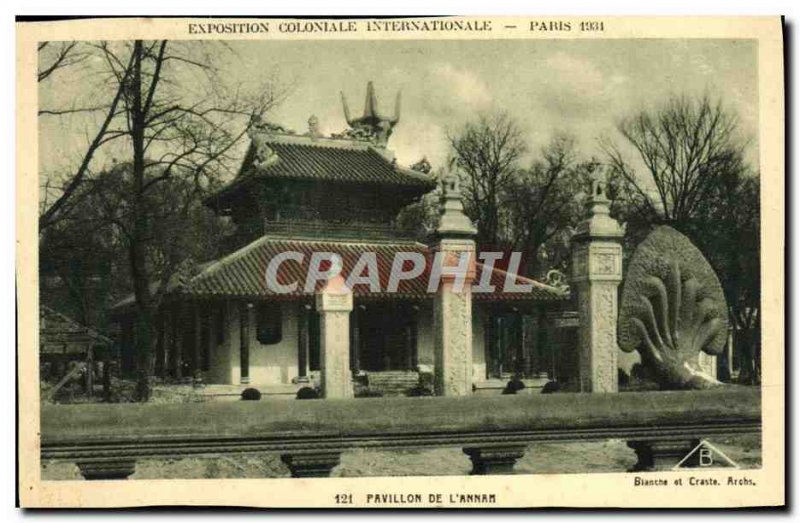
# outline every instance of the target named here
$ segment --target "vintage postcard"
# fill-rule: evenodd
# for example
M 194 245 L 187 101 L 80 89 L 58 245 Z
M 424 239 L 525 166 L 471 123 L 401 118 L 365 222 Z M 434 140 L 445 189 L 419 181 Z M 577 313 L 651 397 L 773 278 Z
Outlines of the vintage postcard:
M 142 18 L 17 21 L 17 237 L 19 432 L 19 497 L 24 507 L 112 507 L 180 505 L 320 508 L 749 507 L 785 504 L 783 27 L 781 17 L 442 17 L 423 18 Z

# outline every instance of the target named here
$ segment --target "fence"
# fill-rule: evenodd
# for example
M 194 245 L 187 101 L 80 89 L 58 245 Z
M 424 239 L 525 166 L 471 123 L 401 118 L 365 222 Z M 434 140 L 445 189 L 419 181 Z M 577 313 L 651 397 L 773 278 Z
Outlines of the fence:
M 703 438 L 761 432 L 760 394 L 757 388 L 729 387 L 713 391 L 623 393 L 617 394 L 567 394 L 449 398 L 381 398 L 338 400 L 223 402 L 157 405 L 143 404 L 50 405 L 42 407 L 41 459 L 76 462 L 85 479 L 121 479 L 133 474 L 138 459 L 200 457 L 236 454 L 278 453 L 294 477 L 327 476 L 339 462 L 340 453 L 357 448 L 386 449 L 462 448 L 472 461 L 474 474 L 511 474 L 515 462 L 524 455 L 527 446 L 541 442 L 563 442 L 624 439 L 638 458 L 636 470 L 671 468 Z

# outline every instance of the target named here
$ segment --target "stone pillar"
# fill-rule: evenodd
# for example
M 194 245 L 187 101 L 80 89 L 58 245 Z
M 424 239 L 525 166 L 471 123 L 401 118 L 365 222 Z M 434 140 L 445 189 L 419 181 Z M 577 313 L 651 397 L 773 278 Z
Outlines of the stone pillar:
M 292 477 L 296 478 L 313 477 L 329 477 L 333 469 L 340 464 L 340 453 L 336 451 L 321 451 L 319 452 L 313 452 L 281 455 L 282 462 L 289 468 Z
M 350 367 L 350 314 L 353 308 L 352 291 L 344 283 L 344 279 L 340 276 L 329 279 L 325 286 L 316 296 L 316 308 L 320 315 L 321 383 L 322 398 L 348 398 L 353 397 L 353 390 Z
M 472 358 L 472 302 L 471 289 L 475 274 L 475 244 L 473 240 L 476 230 L 464 214 L 456 176 L 449 175 L 443 180 L 442 195 L 442 212 L 436 232 L 440 242 L 434 247 L 433 274 L 442 274 L 434 301 L 434 386 L 436 395 L 447 396 L 463 396 L 472 394 L 473 371 Z
M 495 446 L 463 448 L 463 452 L 469 456 L 473 466 L 471 474 L 478 475 L 513 474 L 513 469 L 516 462 L 525 455 L 526 448 L 524 445 Z
M 114 461 L 92 460 L 77 462 L 77 465 L 82 476 L 87 480 L 121 480 L 126 479 L 135 472 L 135 460 L 122 459 Z
M 700 443 L 700 439 L 681 439 L 646 441 L 628 441 L 627 445 L 635 451 L 637 459 L 636 463 L 629 471 L 634 472 L 668 470 L 672 469 L 688 456 L 683 465 L 688 467 L 697 465 L 697 458 L 699 454 L 690 456 L 689 455 Z
M 605 195 L 600 173 L 592 183 L 592 191 L 587 201 L 587 218 L 580 223 L 572 240 L 572 284 L 577 293 L 579 321 L 578 352 L 580 391 L 585 392 L 618 392 L 618 350 L 616 334 L 618 307 L 617 288 L 622 279 L 622 253 L 621 242 L 624 232 L 618 222 L 609 216 L 609 202 Z

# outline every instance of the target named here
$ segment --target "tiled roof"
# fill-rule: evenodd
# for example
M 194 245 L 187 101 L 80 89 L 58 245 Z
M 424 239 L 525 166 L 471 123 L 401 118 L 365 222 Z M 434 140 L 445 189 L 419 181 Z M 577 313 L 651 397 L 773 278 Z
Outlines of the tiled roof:
M 331 181 L 389 185 L 422 189 L 427 191 L 435 188 L 436 182 L 432 176 L 406 168 L 402 168 L 379 152 L 371 145 L 346 140 L 324 139 L 313 140 L 307 137 L 291 137 L 281 136 L 263 142 L 278 156 L 263 167 L 254 164 L 254 146 L 251 145 L 245 157 L 238 177 L 215 194 L 209 200 L 226 195 L 254 179 L 269 178 L 303 179 L 321 181 Z
M 434 294 L 426 292 L 430 271 L 430 250 L 426 245 L 415 242 L 356 242 L 285 239 L 265 236 L 243 248 L 207 266 L 189 281 L 174 291 L 181 294 L 202 297 L 236 297 L 259 298 L 270 296 L 286 298 L 297 298 L 305 295 L 303 287 L 311 255 L 315 252 L 332 252 L 341 256 L 343 263 L 342 275 L 347 277 L 363 252 L 376 252 L 381 293 L 371 293 L 368 284 L 356 284 L 352 290 L 357 298 L 373 298 L 420 299 L 431 298 Z M 566 299 L 567 295 L 558 289 L 520 276 L 516 278 L 518 284 L 533 283 L 533 290 L 529 293 L 502 293 L 506 272 L 494 268 L 490 283 L 497 289 L 492 293 L 473 292 L 475 300 L 500 301 L 512 300 L 545 301 Z M 401 280 L 397 292 L 391 293 L 386 292 L 390 271 L 394 257 L 397 252 L 415 252 L 425 255 L 429 265 L 419 277 L 409 280 Z M 266 286 L 265 273 L 268 262 L 276 255 L 291 251 L 299 252 L 304 255 L 302 264 L 289 260 L 285 261 L 279 266 L 278 281 L 283 284 L 298 282 L 296 291 L 287 295 L 278 295 Z M 484 266 L 478 264 L 478 279 Z
M 100 345 L 107 346 L 113 343 L 111 339 L 44 305 L 40 305 L 40 348 L 43 353 L 58 352 L 79 352 L 85 350 L 87 345 Z

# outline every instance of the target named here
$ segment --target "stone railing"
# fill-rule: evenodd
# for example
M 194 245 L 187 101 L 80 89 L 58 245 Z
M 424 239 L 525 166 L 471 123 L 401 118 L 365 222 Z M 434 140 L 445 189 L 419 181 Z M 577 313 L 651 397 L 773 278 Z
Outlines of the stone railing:
M 566 442 L 617 439 L 625 440 L 638 457 L 637 471 L 672 467 L 703 438 L 761 432 L 760 395 L 757 389 L 732 387 L 716 391 L 530 395 L 458 398 L 382 398 L 337 400 L 225 402 L 157 405 L 114 404 L 42 406 L 41 459 L 75 462 L 85 479 L 121 479 L 133 474 L 137 459 L 196 457 L 210 457 L 218 455 L 265 453 L 279 453 L 294 477 L 327 476 L 339 462 L 340 453 L 357 448 L 388 449 L 414 449 L 460 446 L 473 462 L 473 474 L 508 474 L 529 445 L 541 442 Z

